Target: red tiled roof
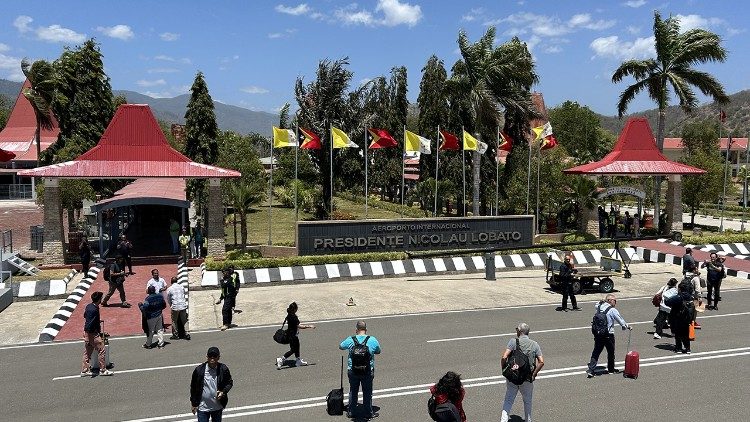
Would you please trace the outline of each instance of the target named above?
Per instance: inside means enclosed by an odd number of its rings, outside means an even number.
[[[97,145],[74,160],[39,168],[18,172],[22,176],[77,178],[135,178],[158,177],[189,178],[224,178],[239,177],[240,173],[235,171],[193,162],[187,157],[170,147],[148,105],[124,104],[119,107]]]
[[[663,150],[682,150],[684,147],[682,143],[682,138],[665,138],[664,143]],[[730,151],[746,151],[748,144],[748,138],[734,138],[733,136]],[[719,150],[723,151],[726,150],[729,139],[725,137],[719,139]]]
[[[37,161],[36,147],[33,141],[35,136],[36,126],[36,119],[34,111],[30,103],[23,94],[23,90],[32,87],[27,79],[23,85],[21,90],[18,95],[5,127],[0,133],[0,148],[17,154],[13,161]],[[59,133],[59,127],[57,121],[53,114],[52,118],[53,124],[53,129],[49,130],[42,129],[40,146],[42,151],[46,150],[50,146],[57,140]]]
[[[152,178],[146,179],[137,179],[116,192],[113,197],[98,202],[92,206],[92,212],[98,212],[107,209],[126,206],[146,204],[153,205],[167,205],[185,208],[189,208],[189,203],[186,198],[186,193],[185,188],[186,184],[184,179],[162,178],[158,179]]]
[[[646,118],[631,118],[627,122],[612,151],[600,161],[586,164],[568,169],[562,172],[569,174],[614,175],[689,174],[703,174],[704,170],[683,164],[671,161],[664,156],[657,148],[655,138]]]

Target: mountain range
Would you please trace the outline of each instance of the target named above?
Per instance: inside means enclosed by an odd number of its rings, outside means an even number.
[[[214,101],[215,111],[218,127],[223,130],[231,130],[242,134],[254,133],[269,134],[271,126],[279,124],[279,118],[276,114],[255,111]],[[190,96],[186,94],[171,98],[155,98],[132,91],[114,90],[114,95],[123,95],[129,103],[150,105],[158,120],[175,123],[184,123],[184,116]],[[722,130],[722,136],[744,137],[750,135],[750,90],[744,90],[729,96],[731,102],[723,108],[726,114],[726,121]],[[719,108],[715,103],[707,103],[700,106],[692,113],[688,115],[675,105],[667,108],[665,133],[667,137],[680,137],[684,125],[691,121],[709,119],[718,120]],[[647,117],[654,133],[657,129],[658,109],[652,109],[628,114],[621,119],[616,116],[599,115],[602,127],[616,134],[620,133],[628,117]],[[21,83],[0,79],[0,95],[5,96],[12,105],[21,88]],[[410,113],[416,112],[416,107],[410,107]]]

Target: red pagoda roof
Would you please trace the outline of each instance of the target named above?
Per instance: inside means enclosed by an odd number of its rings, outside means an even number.
[[[631,118],[627,122],[618,139],[612,151],[601,160],[571,168],[562,171],[567,174],[616,175],[634,175],[703,174],[704,170],[669,160],[657,148],[656,141],[647,119],[643,118]]]
[[[12,161],[37,161],[36,147],[34,141],[36,126],[36,117],[30,101],[23,95],[23,90],[31,87],[30,81],[26,80],[23,85],[10,114],[5,127],[0,133],[0,149],[16,154]],[[53,127],[51,130],[41,129],[41,151],[44,151],[56,142],[60,131],[57,121],[53,114],[52,119]]]
[[[240,176],[239,172],[208,165],[196,163],[172,148],[167,141],[148,105],[130,104],[123,104],[118,109],[97,145],[74,160],[19,172],[19,176],[70,178],[137,178],[160,177],[187,178],[231,178]]]

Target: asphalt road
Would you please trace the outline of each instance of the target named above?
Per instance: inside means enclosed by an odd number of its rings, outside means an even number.
[[[534,412],[535,421],[648,421],[708,419],[732,422],[748,420],[745,394],[750,381],[750,342],[748,331],[750,289],[725,291],[720,311],[710,311],[700,317],[703,327],[693,345],[693,355],[675,355],[671,349],[672,339],[652,340],[651,323],[656,311],[648,298],[619,299],[618,307],[628,323],[634,323],[632,346],[641,353],[641,374],[637,381],[610,374],[587,379],[584,373],[593,345],[589,327],[593,311],[592,296],[581,297],[582,312],[554,312],[555,304],[367,318],[370,334],[378,337],[384,353],[376,357],[375,406],[379,407],[381,421],[426,421],[427,388],[449,369],[461,373],[468,389],[464,407],[470,421],[498,421],[505,389],[504,380],[500,375],[499,358],[519,321],[531,324],[531,337],[540,343],[547,364],[535,383]],[[217,345],[222,351],[221,360],[230,367],[235,383],[223,418],[244,421],[312,421],[345,420],[325,414],[324,398],[328,391],[338,385],[340,355],[337,344],[353,332],[355,320],[317,322],[317,329],[301,332],[302,356],[315,365],[277,370],[273,360],[286,350],[270,340],[275,327],[256,327],[194,333],[192,342],[177,341],[163,349],[143,350],[143,337],[113,339],[111,349],[116,373],[114,377],[79,378],[81,342],[0,347],[3,398],[0,402],[0,419],[18,421],[138,420],[143,421],[193,420],[187,398],[191,369],[205,359],[207,347]],[[627,332],[617,332],[617,360],[620,368],[626,352]],[[519,396],[512,412],[522,414],[522,402]],[[304,308],[299,313],[304,324]],[[606,351],[599,362],[606,362]]]

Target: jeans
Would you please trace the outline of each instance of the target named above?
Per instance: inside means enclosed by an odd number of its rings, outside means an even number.
[[[222,325],[229,327],[232,322],[233,313],[233,309],[235,306],[236,298],[233,296],[230,297],[228,296],[223,299],[224,301],[222,309]]]
[[[207,422],[210,420],[213,422],[221,422],[223,409],[207,412],[197,410],[197,422]]]
[[[576,298],[573,292],[572,280],[565,280],[562,284],[562,295],[563,295],[561,308],[562,307],[563,309],[567,308],[568,297],[570,297],[571,303],[573,308],[577,308],[577,303]]]
[[[172,328],[172,334],[180,338],[185,338],[186,334],[185,326],[187,321],[187,310],[171,310]]]
[[[82,367],[81,371],[85,372],[90,370],[90,358],[92,353],[95,348],[98,352],[98,358],[100,371],[104,371],[106,369],[105,362],[105,347],[102,339],[98,334],[94,333],[84,332],[84,336],[85,348],[82,360]]]
[[[664,335],[663,330],[667,322],[669,314],[668,312],[661,310],[660,309],[654,321],[656,325],[655,331],[659,336],[663,336]]]
[[[610,334],[604,338],[604,336],[600,337],[596,336],[594,337],[595,343],[594,349],[591,356],[591,359],[588,365],[588,372],[593,374],[597,365],[598,359],[603,349],[606,348],[607,352],[607,368],[608,372],[613,372],[615,369],[615,338],[614,334]]]
[[[519,386],[510,382],[506,382],[507,388],[501,416],[501,422],[507,422],[509,419],[509,415],[516,397],[520,390],[524,405],[524,418],[526,422],[531,422],[533,387],[533,383],[527,381]]]
[[[109,299],[111,298],[116,290],[119,292],[119,296],[122,303],[126,302],[124,287],[124,282],[116,283],[118,282],[109,281],[109,289],[107,293],[102,301],[103,304],[107,304]]]
[[[164,345],[163,317],[161,314],[156,317],[147,320],[148,331],[146,335],[146,346],[149,347],[152,345],[153,335],[155,333],[157,334],[158,342],[159,347]]]
[[[718,305],[718,301],[720,300],[720,292],[721,280],[717,281],[707,281],[707,306],[711,306],[713,300],[714,305]]]
[[[373,415],[372,404],[373,384],[374,374],[362,375],[356,375],[349,369],[348,376],[350,386],[348,407],[350,412],[354,413],[358,399],[360,383],[362,387],[363,399],[363,403],[366,415]]]

